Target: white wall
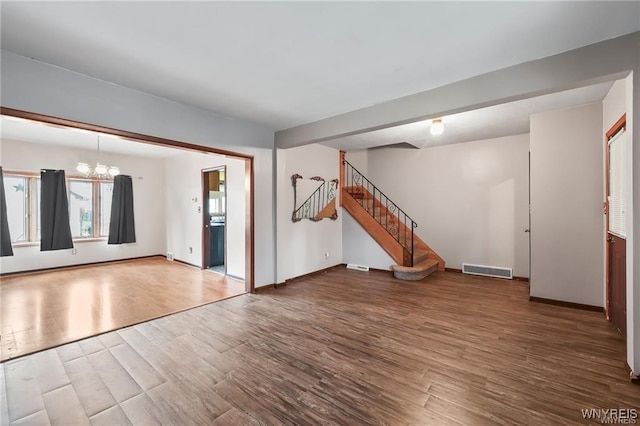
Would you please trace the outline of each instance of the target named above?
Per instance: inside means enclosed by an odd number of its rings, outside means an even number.
[[[603,101],[603,126],[602,130],[603,150],[606,150],[604,142],[606,138],[606,132],[614,126],[614,124],[626,113],[627,83],[625,79],[616,81]],[[605,165],[603,161],[603,182],[605,194],[606,194],[606,176]],[[632,163],[632,158],[630,154],[627,159],[628,161],[627,168],[631,171]],[[603,271],[603,283],[606,283],[607,277],[606,266]],[[632,207],[632,200],[628,199],[629,205],[625,207],[627,211],[631,211]],[[606,285],[603,285],[603,297],[606,302]],[[627,253],[628,256],[627,263],[632,263],[632,254]],[[603,237],[603,248],[606,257],[606,242]],[[629,177],[628,188],[631,188],[631,174]],[[631,219],[630,214],[627,218],[629,222]],[[630,146],[630,140],[628,140]]]
[[[369,150],[364,149],[366,150],[349,151],[345,153],[345,159],[354,167],[361,173],[368,176]]]
[[[632,207],[629,211],[627,226],[628,233],[627,240],[627,353],[627,363],[636,374],[640,374],[640,197],[635,196],[640,190],[640,65],[626,78],[626,92],[627,131],[631,144],[632,178],[631,203]],[[636,56],[640,64],[640,55]]]
[[[343,210],[343,259],[343,263],[361,265],[383,270],[391,270],[391,266],[396,263],[380,246],[360,224],[345,210]]]
[[[629,194],[627,219],[626,264],[627,271],[626,282],[627,322],[627,363],[636,374],[640,374],[640,246],[640,197],[636,196],[640,187],[640,74],[637,67],[635,71],[629,73],[624,80],[624,101],[621,91],[621,84],[617,82],[608,95],[604,106],[606,110],[603,114],[603,131],[607,131],[622,113],[627,113],[627,136],[629,143],[629,165],[631,172],[631,190]],[[636,59],[640,60],[640,55],[636,55]],[[620,106],[624,102],[624,109]]]
[[[627,83],[627,79],[615,81],[609,92],[603,101],[603,135],[619,120],[626,111]]]
[[[255,286],[258,287],[275,282],[274,242],[273,158],[274,130],[258,124],[222,116],[209,111],[182,104],[83,75],[2,50],[0,64],[2,106],[27,111],[153,136],[234,151],[254,156],[255,188]]]
[[[528,238],[524,230],[528,225],[528,135],[514,136],[417,150],[392,148],[371,150],[368,155],[369,179],[394,201],[419,224],[415,233],[444,258],[447,267],[461,269],[462,262],[513,268],[516,276],[528,277]],[[376,243],[370,238],[366,238],[346,221],[344,240],[349,240],[349,251],[345,243],[344,259],[359,259],[358,263],[388,270],[390,259],[375,253],[365,259],[363,255],[373,249],[361,249]]]
[[[165,245],[164,185],[158,183],[164,182],[164,168],[161,160],[101,152],[101,162],[120,166],[121,173],[133,176],[134,210],[136,229],[136,244],[108,245],[106,240],[91,242],[74,242],[77,254],[73,255],[71,250],[40,252],[39,245],[14,247],[14,256],[0,258],[0,270],[5,273],[113,260],[163,254]],[[0,146],[2,154],[2,165],[5,170],[14,170],[38,172],[41,168],[64,169],[67,174],[75,172],[75,167],[78,162],[93,162],[95,158],[95,151],[3,140]]]
[[[604,258],[603,238],[604,220],[602,205],[604,199],[603,168],[602,103],[597,103],[575,108],[552,111],[531,115],[531,275],[530,292],[532,296],[596,306],[604,306],[603,290]]]
[[[633,75],[631,74],[626,79],[616,81],[603,101],[603,124],[602,135],[604,141],[607,132],[626,112],[627,116],[627,138],[629,153],[632,154],[633,146],[633,127],[631,109],[632,111],[633,83]],[[634,335],[635,328],[634,323],[635,314],[634,309],[633,252],[633,214],[627,214],[627,223],[626,260],[626,272],[627,336],[627,357],[631,366],[633,362],[636,339]],[[633,191],[629,192],[627,202],[627,212],[633,212]],[[627,162],[628,171],[633,169],[633,155],[628,155]],[[634,178],[629,174],[628,188],[632,188]],[[603,286],[603,296],[606,301],[606,286]],[[603,282],[607,279],[605,270]]]
[[[202,212],[197,210],[203,208],[203,202],[202,171],[216,167],[226,165],[225,183],[226,187],[227,217],[225,225],[227,236],[227,274],[244,279],[245,275],[245,200],[244,179],[245,161],[218,155],[186,152],[165,160],[166,210],[166,233],[167,237],[166,252],[173,252],[176,259],[201,267],[202,263]],[[188,252],[191,246],[192,252]]]
[[[278,186],[278,273],[277,282],[281,283],[288,279],[342,263],[342,222],[343,210],[338,207],[338,219],[334,221],[329,219],[324,219],[318,222],[313,222],[307,219],[294,223],[291,219],[294,200],[291,176],[296,173],[306,178],[314,176],[320,176],[327,180],[339,178],[339,150],[316,144],[301,147],[277,151],[278,170],[277,176]],[[329,258],[325,260],[324,253],[329,253]],[[339,194],[337,194],[336,205],[338,206]]]

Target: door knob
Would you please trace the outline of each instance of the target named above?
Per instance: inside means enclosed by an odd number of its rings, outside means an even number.
[[[613,243],[614,241],[613,237],[609,236],[610,237],[607,237],[606,241],[610,243]]]
[[[526,228],[525,228],[524,232],[527,233],[531,232],[530,231],[530,229]]]

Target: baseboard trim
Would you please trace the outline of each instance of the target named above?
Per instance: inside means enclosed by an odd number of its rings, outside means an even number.
[[[287,286],[286,282],[281,282],[283,283],[273,283],[258,287],[254,289],[254,293],[269,291],[282,287]]]
[[[551,299],[530,296],[529,299],[530,302],[540,303],[553,305],[565,307],[582,310],[598,312],[604,312],[603,307],[576,303]]]
[[[529,278],[527,277],[513,276],[512,279],[514,281],[529,282]],[[462,271],[461,269],[451,268],[445,268],[445,272],[451,272],[458,273],[462,273]],[[489,278],[491,277],[486,277]],[[499,278],[502,279],[504,278]]]
[[[268,284],[263,286],[257,287],[254,288],[254,293],[261,293],[273,290],[275,289],[275,284]]]
[[[22,271],[18,271],[5,273],[0,273],[0,277],[16,276],[21,275],[26,275],[44,273],[61,270],[81,269],[88,267],[119,262],[127,262],[151,258],[160,257],[166,259],[165,255],[158,254],[154,255],[150,255],[137,257],[110,260],[78,264],[74,265],[69,265],[54,267]]]
[[[384,273],[393,274],[393,271],[389,270],[381,269],[377,268],[369,267],[370,272],[380,272]]]
[[[193,267],[200,269],[202,269],[201,266],[194,264],[178,259],[173,258],[175,259],[172,261],[174,261],[181,264]]]
[[[258,287],[254,289],[254,293],[260,293],[274,290],[278,288],[284,287],[306,278],[310,278],[312,276],[322,274],[334,269],[347,266],[341,263],[325,268],[305,274],[287,279],[281,283],[274,283]]]
[[[633,384],[640,385],[640,375],[636,374],[631,368],[628,363],[629,362],[625,362],[625,364],[626,370],[629,375],[630,381]]]
[[[275,285],[278,286],[287,285],[297,281],[317,275],[322,274],[334,269],[346,266],[346,265],[341,263],[334,265],[322,269],[305,274],[287,279],[286,279],[284,283]]]
[[[284,283],[279,283],[281,284],[273,283],[272,284],[268,284],[263,286],[257,287],[254,289],[254,293],[261,293],[271,291],[278,288],[287,285]]]
[[[243,282],[245,281],[243,277],[242,279],[241,277],[230,274],[225,274],[226,277],[234,279],[239,281],[243,281]]]

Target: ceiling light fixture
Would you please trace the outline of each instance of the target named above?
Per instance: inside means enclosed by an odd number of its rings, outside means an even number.
[[[97,159],[96,166],[92,169],[88,163],[80,162],[77,164],[76,169],[78,172],[83,174],[87,177],[95,177],[103,179],[111,177],[112,178],[120,174],[119,167],[113,166],[109,167],[105,165],[100,163],[100,135],[98,135],[97,140]]]
[[[431,125],[430,130],[431,135],[436,136],[438,136],[442,134],[444,130],[444,126],[442,122],[442,118],[434,118],[432,121]]]

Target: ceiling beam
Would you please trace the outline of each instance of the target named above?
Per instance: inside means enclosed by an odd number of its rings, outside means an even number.
[[[289,148],[362,133],[504,103],[623,78],[634,69],[640,72],[640,31],[548,57],[531,61],[449,84],[441,87],[396,99],[317,121],[276,132],[275,143],[277,148]]]

